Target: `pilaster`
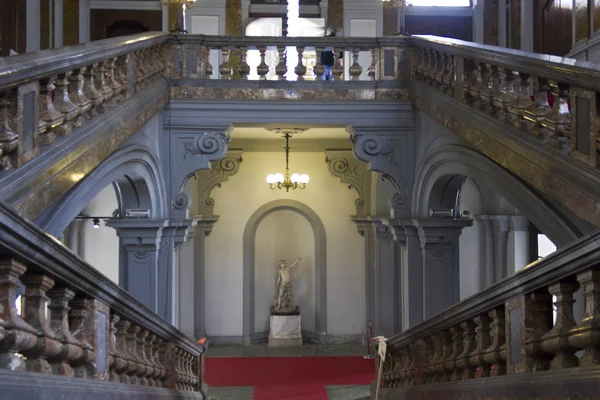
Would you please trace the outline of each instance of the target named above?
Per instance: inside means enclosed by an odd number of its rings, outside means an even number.
[[[508,263],[509,273],[514,273],[520,270],[526,266],[531,262],[530,258],[530,241],[529,237],[531,226],[529,221],[525,216],[519,215],[510,216],[510,231],[509,238],[511,250],[510,255],[510,259]]]
[[[324,25],[326,29],[328,26],[328,15],[329,1],[327,0],[321,0],[319,5],[320,7],[320,17],[325,20],[324,21]]]
[[[35,52],[40,50],[40,0],[26,0],[26,52]]]
[[[206,264],[205,257],[206,252],[205,247],[206,239],[212,231],[213,226],[218,220],[218,216],[210,215],[212,216],[197,216],[198,223],[197,228],[197,233],[194,242],[195,254],[194,261],[194,289],[193,298],[194,320],[194,338],[199,339],[206,336],[205,327],[205,268]]]
[[[529,52],[533,52],[534,50],[534,1],[520,1],[521,10],[520,25],[521,39],[521,50]]]
[[[473,10],[473,41],[476,43],[484,44],[484,14],[485,0],[478,0],[476,5],[474,5]]]
[[[374,291],[375,283],[374,261],[375,245],[374,239],[375,235],[375,230],[372,221],[366,217],[352,216],[351,220],[356,223],[358,232],[364,239],[364,255],[365,277],[366,321],[374,325],[375,311]]]
[[[485,286],[488,287],[494,284],[496,279],[495,264],[495,252],[494,229],[491,216],[485,215],[479,215],[475,217],[480,220],[482,223],[484,235],[484,247],[485,269]]]
[[[499,215],[493,215],[495,216],[490,216],[494,232],[495,254],[495,262],[496,266],[495,271],[495,282],[496,282],[508,276],[508,238],[510,227],[510,220],[509,216]]]
[[[509,47],[507,41],[507,29],[506,8],[508,0],[498,0],[498,46],[503,47]]]
[[[63,47],[63,22],[64,4],[64,0],[54,0],[54,48],[58,48]]]
[[[86,43],[90,41],[90,0],[79,0],[79,43]]]
[[[423,292],[425,296],[424,305],[424,318],[427,319],[443,311],[460,300],[459,239],[462,229],[472,225],[472,220],[467,218],[461,219],[428,218],[413,221],[417,225],[423,253]]]
[[[251,2],[251,0],[241,0],[241,16],[242,20],[243,36],[245,36],[245,29],[248,23],[249,19],[249,14]]]
[[[168,32],[170,31],[169,26],[169,7],[170,6],[161,4],[161,13],[162,31],[164,32]]]

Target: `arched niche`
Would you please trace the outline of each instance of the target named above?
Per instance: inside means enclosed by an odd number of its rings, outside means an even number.
[[[298,306],[301,314],[302,331],[315,334],[315,259],[314,232],[308,220],[300,213],[290,210],[277,210],[266,215],[259,224],[256,231],[255,247],[254,304],[254,333],[269,332],[270,308],[274,299],[276,282],[278,274],[278,263],[281,258],[289,265],[299,256],[303,258],[292,270],[292,291],[293,303]]]
[[[326,263],[327,259],[326,248],[326,233],[323,223],[317,214],[309,207],[298,201],[286,199],[280,199],[268,203],[262,206],[253,213],[246,224],[243,237],[243,329],[244,343],[248,344],[257,339],[263,337],[263,332],[255,332],[255,314],[256,238],[257,229],[262,221],[269,215],[278,211],[292,211],[299,214],[307,220],[312,228],[314,239],[314,327],[317,340],[327,333],[327,278]],[[272,296],[275,293],[271,289]]]

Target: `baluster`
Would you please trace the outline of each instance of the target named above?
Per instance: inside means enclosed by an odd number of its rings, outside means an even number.
[[[24,363],[21,357],[17,354],[25,352],[32,349],[39,343],[38,336],[44,333],[23,320],[17,312],[15,301],[19,287],[17,280],[26,272],[27,268],[24,264],[14,259],[8,258],[2,258],[0,261],[0,320],[4,327],[4,337],[0,342],[0,368],[15,370],[20,370],[24,367]],[[31,289],[35,292],[35,287]]]
[[[151,60],[151,56],[149,50],[149,48],[145,48],[141,50],[141,60],[144,72],[143,79],[143,86],[145,86],[149,83],[151,78],[153,75]]]
[[[110,318],[109,332],[110,336],[110,348],[108,349],[110,357],[109,366],[109,380],[113,382],[117,382],[121,381],[120,376],[118,371],[123,369],[124,362],[118,349],[116,331],[117,331],[116,324],[119,322],[120,318],[117,314],[111,313]]]
[[[452,351],[449,357],[445,361],[445,367],[448,372],[450,381],[456,381],[461,379],[461,375],[460,370],[457,364],[457,359],[463,352],[463,332],[460,326],[457,325],[450,328],[451,337],[452,341]]]
[[[583,319],[576,327],[571,330],[569,338],[570,344],[577,348],[584,350],[584,354],[579,360],[580,367],[595,367],[600,365],[600,269],[595,268],[578,274],[577,278],[580,285],[583,289],[585,306],[585,313]]]
[[[516,128],[523,129],[527,128],[523,123],[526,116],[526,111],[530,108],[532,104],[529,87],[529,74],[519,72],[518,75],[519,78],[517,82],[517,90],[515,94],[515,101],[509,109],[509,120]]]
[[[206,79],[210,79],[214,72],[213,67],[210,63],[210,56],[211,48],[208,46],[203,46],[201,51],[205,52],[204,53],[203,58],[205,65],[204,70],[206,75]]]
[[[61,352],[55,356],[48,359],[53,369],[54,374],[74,377],[74,372],[70,363],[82,357],[83,353],[82,345],[78,340],[74,338],[70,330],[69,323],[69,302],[74,298],[75,294],[73,290],[63,287],[61,288],[54,288],[48,291],[48,297],[52,300],[49,307],[51,318],[51,326],[57,339],[62,343]]]
[[[546,123],[551,133],[548,135],[549,143],[561,151],[567,152],[570,148],[570,134],[571,116],[568,104],[568,100],[570,95],[569,89],[570,91],[569,85],[565,84],[552,82],[551,86],[554,102],[551,112],[546,120]]]
[[[57,340],[53,332],[47,319],[46,308],[48,300],[47,293],[54,285],[54,280],[47,276],[42,274],[26,274],[20,279],[26,288],[25,297],[24,317],[27,323],[39,332],[36,345],[30,349],[20,352],[27,358],[25,363],[27,371],[49,374],[52,374],[52,368],[46,359],[57,355],[60,353],[62,346]]]
[[[250,72],[250,67],[247,62],[247,52],[248,50],[246,46],[241,46],[240,49],[241,61],[239,66],[238,67],[238,71],[241,80],[246,80],[248,79],[248,75]]]
[[[0,92],[0,167],[0,171],[6,171],[17,167],[17,156],[16,152],[18,145],[19,138],[16,132],[13,131],[10,126],[10,114],[9,110],[16,104],[13,105],[10,100],[9,92]]]
[[[69,84],[69,98],[74,105],[77,106],[77,116],[74,120],[74,127],[81,127],[84,123],[86,115],[92,106],[92,102],[85,96],[83,92],[84,78],[82,74],[83,69],[77,68],[79,69],[74,69],[68,78]]]
[[[547,78],[533,77],[534,87],[534,101],[529,110],[527,120],[526,128],[531,129],[534,134],[546,141],[548,140],[547,134],[550,132],[545,129],[545,120],[552,110],[549,104],[548,97],[549,86]]]
[[[453,95],[453,91],[454,71],[454,65],[453,56],[446,53],[442,53],[442,60],[443,66],[441,80],[441,90],[446,93]]]
[[[489,312],[489,316],[492,320],[490,327],[492,331],[492,341],[489,347],[484,351],[483,358],[485,362],[491,365],[490,372],[490,376],[500,376],[506,374],[506,359],[502,357],[502,348],[506,343],[505,316],[504,307],[501,306]]]
[[[64,121],[62,125],[57,129],[56,134],[63,136],[68,134],[72,131],[73,125],[73,121],[79,113],[77,105],[73,104],[70,98],[68,88],[68,79],[70,72],[67,73],[63,73],[59,75],[55,83],[55,88],[54,105],[55,109],[63,114]]]
[[[407,370],[408,386],[413,386],[417,384],[417,368],[418,368],[416,344],[412,344],[408,345],[409,364]]]
[[[321,56],[323,49],[323,47],[315,47],[316,55],[316,63],[314,69],[315,76],[315,80],[321,80],[325,72],[325,68],[321,61]]]
[[[97,63],[87,66],[83,74],[84,78],[83,92],[86,97],[92,102],[92,106],[89,112],[89,117],[91,118],[96,117],[100,113],[105,112],[104,102],[104,98],[103,94],[98,91],[96,87],[95,78],[97,72],[96,70],[98,67]]]
[[[267,80],[266,75],[268,74],[269,70],[269,66],[265,63],[266,46],[259,46],[257,47],[260,53],[260,57],[261,61],[259,65],[257,67],[257,73],[259,76],[259,80]]]
[[[222,58],[223,60],[219,67],[219,71],[221,75],[221,79],[228,80],[230,79],[231,75],[231,66],[229,60],[230,52],[230,48],[228,47],[222,47]]]
[[[174,344],[163,340],[163,343],[161,347],[161,352],[162,362],[165,368],[165,386],[171,389],[175,389],[177,384],[176,380],[177,376],[176,365],[176,349]]]
[[[490,321],[487,315],[483,314],[478,316],[473,319],[476,326],[475,335],[476,348],[470,354],[469,361],[476,371],[475,378],[482,378],[490,376],[490,366],[484,359],[484,354],[490,345]]]
[[[97,371],[95,362],[96,358],[96,354],[93,347],[88,341],[95,340],[95,333],[93,329],[94,326],[93,321],[88,321],[88,317],[94,318],[93,311],[93,300],[82,297],[76,297],[71,303],[71,311],[69,317],[70,326],[73,333],[73,337],[79,341],[83,350],[81,357],[71,363],[74,368],[75,376],[83,378],[94,379]],[[86,326],[87,323],[91,326]]]
[[[480,99],[480,109],[486,113],[491,114],[493,107],[493,95],[494,95],[492,82],[493,78],[491,65],[484,63],[480,63],[481,77],[481,84],[479,93]]]
[[[126,334],[126,344],[129,354],[129,361],[127,373],[130,379],[130,383],[140,385],[141,383],[141,372],[144,371],[143,366],[139,357],[137,353],[137,335],[141,328],[135,325],[131,325]]]
[[[146,73],[146,80],[150,81],[156,74],[158,69],[155,63],[155,58],[153,52],[154,49],[151,47],[143,49],[143,53]]]
[[[54,83],[57,77],[51,77],[40,80],[40,102],[39,119],[44,122],[45,126],[44,134],[39,137],[39,144],[43,146],[52,145],[55,141],[55,130],[61,125],[64,120],[63,114],[57,111],[54,107],[52,98],[52,94],[55,88]]]
[[[157,354],[158,346],[158,337],[151,333],[147,348],[147,352],[150,356],[150,361],[153,368],[152,375],[152,380],[153,386],[158,387],[162,387],[160,379],[161,371],[162,367],[159,362]]]
[[[542,337],[541,344],[543,350],[554,355],[554,357],[550,363],[550,370],[557,370],[574,367],[578,366],[578,359],[574,354],[576,350],[569,342],[570,330],[576,326],[573,314],[573,294],[579,287],[579,283],[564,282],[560,282],[550,286],[549,289],[550,294],[556,296],[557,300],[555,304],[556,308],[556,321],[554,327]]]
[[[447,72],[443,53],[436,51],[435,53],[436,63],[436,67],[434,75],[435,81],[435,86],[442,91],[444,90],[444,77]]]
[[[501,120],[506,122],[510,122],[510,109],[516,100],[515,91],[514,93],[515,76],[514,71],[507,69],[502,68],[503,72],[501,75],[501,79],[503,76],[503,83],[501,83],[502,89],[502,94],[495,106],[498,104],[500,109],[498,115]]]
[[[548,369],[553,355],[544,351],[541,344],[543,336],[549,331],[549,327],[552,323],[551,297],[548,292],[537,291],[525,297],[525,326],[526,338],[525,342],[526,364],[526,372],[535,372]]]
[[[137,354],[140,361],[138,368],[139,384],[143,386],[151,386],[150,383],[149,378],[152,374],[152,368],[146,356],[146,339],[150,333],[144,329],[137,334],[135,338],[135,343],[137,350]]]
[[[481,68],[480,64],[474,61],[470,60],[465,60],[465,71],[468,75],[468,77],[465,81],[465,99],[467,99],[467,104],[470,104],[477,108],[480,108],[480,100],[481,78]]]
[[[450,379],[450,375],[445,367],[445,362],[452,353],[452,336],[449,330],[444,330],[438,334],[438,340],[440,343],[440,353],[437,359],[437,363],[435,369],[436,373],[436,377],[435,382],[448,382]]]
[[[154,360],[157,367],[154,375],[157,382],[157,387],[165,387],[167,373],[166,368],[162,362],[161,357],[161,350],[163,345],[163,341],[160,337],[156,337],[153,347]]]
[[[106,106],[111,98],[113,94],[112,89],[107,85],[105,77],[104,66],[104,62],[100,62],[94,70],[95,73],[94,78],[95,87],[102,96],[103,98],[103,105]]]
[[[303,81],[307,71],[307,67],[303,64],[303,57],[305,49],[305,47],[303,47],[299,46],[298,48],[297,46],[298,59],[298,63],[296,67],[294,72],[296,73],[298,82],[299,81]]]
[[[403,347],[398,350],[398,354],[400,359],[400,363],[397,375],[399,380],[399,387],[403,387],[407,386],[406,381],[406,372],[408,365],[408,360],[407,351],[406,347]]]
[[[340,51],[343,55],[343,49],[335,48],[337,47],[332,47],[334,56],[335,56],[335,60],[334,64],[331,69],[333,77],[334,80],[339,81],[343,81],[344,79],[343,74],[344,76],[344,69],[341,64],[341,57],[338,57]]]
[[[188,383],[187,388],[188,386],[188,391],[193,391],[196,380],[196,377],[194,376],[193,359],[193,355],[190,353],[186,353],[186,368],[187,374],[189,377]]]
[[[435,376],[437,361],[440,356],[441,350],[441,342],[439,339],[438,335],[433,335],[426,340],[428,353],[428,360],[426,368],[427,374],[426,373],[427,378],[425,383],[436,383],[436,376]]]
[[[118,362],[115,368],[115,371],[118,376],[121,383],[133,383],[129,374],[129,366],[132,362],[131,357],[127,343],[127,332],[132,324],[128,321],[124,320],[119,320],[118,315],[115,323],[116,331],[116,340],[117,346]]]
[[[503,86],[502,84],[505,80],[505,71],[497,66],[492,65],[491,68],[491,95],[490,114],[496,117],[496,118],[500,118],[503,110],[503,105],[502,101],[503,95]]]
[[[117,58],[114,65],[114,79],[121,85],[120,94],[120,101],[125,100],[129,98],[130,94],[128,88],[128,71],[129,59],[127,55],[125,55]]]
[[[124,88],[116,77],[115,74],[115,66],[116,58],[112,58],[114,59],[109,60],[104,63],[104,68],[106,76],[106,83],[111,89],[113,93],[112,104],[116,104],[118,102],[122,100],[120,96]],[[150,56],[150,61],[152,58]]]
[[[281,46],[277,46],[278,56],[278,63],[275,69],[276,74],[278,80],[285,80],[285,75],[287,71],[285,51],[286,48]]]
[[[134,79],[136,87],[136,90],[140,90],[144,86],[144,82],[146,74],[143,58],[144,55],[142,51],[138,51],[134,53]]]
[[[367,74],[370,78],[371,81],[374,81],[378,79],[377,68],[378,63],[378,59],[377,55],[378,55],[377,49],[372,49],[371,48],[370,53],[371,62],[367,72]]]
[[[475,377],[475,369],[470,364],[469,359],[469,355],[474,351],[476,347],[475,336],[475,324],[471,321],[467,321],[460,324],[463,331],[463,351],[457,358],[456,364],[462,371],[462,375],[461,379],[464,380],[471,379]]]
[[[352,48],[351,52],[352,56],[352,64],[349,69],[349,73],[352,81],[356,81],[360,79],[360,75],[362,74],[363,70],[358,61],[360,50],[359,48]]]
[[[181,390],[181,379],[180,356],[180,350],[179,348],[175,348],[173,353],[173,364],[172,369],[170,372],[175,375],[174,376],[174,380],[175,388],[177,390]]]

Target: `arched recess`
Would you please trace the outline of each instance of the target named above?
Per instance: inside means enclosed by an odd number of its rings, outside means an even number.
[[[560,247],[572,242],[585,233],[576,227],[573,221],[553,208],[535,193],[525,184],[506,170],[485,156],[471,149],[457,145],[444,144],[434,148],[423,156],[422,161],[417,172],[413,194],[412,210],[414,216],[427,217],[429,212],[429,202],[431,194],[442,179],[446,176],[460,175],[471,178],[495,190],[518,209],[552,240]]]
[[[121,148],[115,152],[84,178],[72,189],[39,217],[35,221],[40,228],[52,235],[58,237],[87,204],[102,190],[111,183],[116,182],[115,189],[120,208],[150,208],[150,218],[156,219],[166,216],[168,208],[166,197],[167,190],[158,159],[150,149],[142,145],[134,144]]]
[[[255,249],[256,231],[261,221],[268,215],[274,212],[282,210],[294,211],[305,217],[313,228],[315,247],[315,330],[319,338],[327,334],[327,273],[326,268],[327,258],[326,231],[323,223],[317,214],[309,207],[298,201],[286,199],[280,199],[268,203],[262,206],[253,213],[246,224],[243,237],[243,335],[245,344],[250,344],[254,330],[254,289]]]

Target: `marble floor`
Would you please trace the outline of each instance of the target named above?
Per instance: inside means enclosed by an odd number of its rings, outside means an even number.
[[[269,348],[266,343],[253,345],[214,345],[207,349],[206,358],[227,357],[291,357],[338,356],[365,356],[366,348],[359,344],[338,344],[328,345],[306,344],[298,348]],[[369,399],[369,385],[330,385],[325,387],[329,400],[356,400]],[[209,387],[207,395],[209,400],[253,400],[254,387]]]

